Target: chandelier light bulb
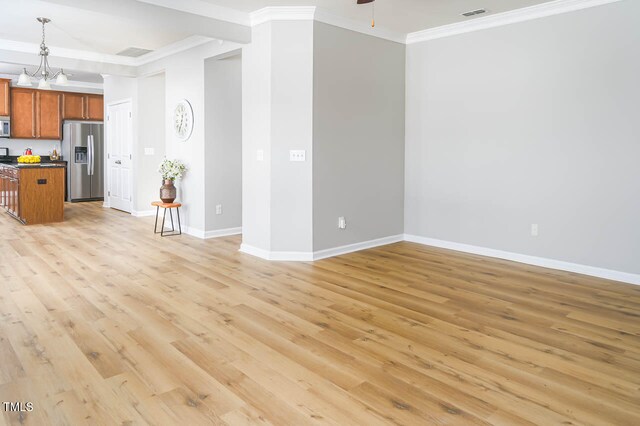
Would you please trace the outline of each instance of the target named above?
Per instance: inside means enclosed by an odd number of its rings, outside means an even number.
[[[43,90],[47,90],[51,89],[50,83],[44,78],[44,77],[40,79],[38,86],[38,88]]]
[[[18,86],[27,87],[31,87],[32,85],[31,77],[27,74],[26,68],[25,68],[20,75],[17,84]]]
[[[59,85],[67,85],[68,83],[68,78],[67,76],[62,69],[61,70],[56,79],[56,84]]]

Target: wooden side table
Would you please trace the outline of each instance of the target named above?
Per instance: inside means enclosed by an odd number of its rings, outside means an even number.
[[[159,202],[154,202],[150,205],[157,207],[156,214],[154,229],[154,234],[160,233],[161,237],[170,236],[180,235],[182,234],[180,218],[179,210],[182,204],[178,203],[165,203],[158,201]],[[164,233],[166,214],[167,210],[169,210],[172,227],[171,233]],[[164,209],[162,223],[160,232],[157,231],[157,225],[160,207]],[[172,213],[171,209],[175,208],[177,213],[177,217],[179,228],[179,232],[176,232]]]

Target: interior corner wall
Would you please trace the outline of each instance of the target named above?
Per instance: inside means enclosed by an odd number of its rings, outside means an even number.
[[[311,253],[313,250],[312,171],[314,159],[312,154],[313,130],[313,49],[314,28],[312,21],[277,21],[272,23],[271,74],[271,213],[271,250],[277,252]],[[306,162],[290,162],[290,150],[303,150],[306,154]]]
[[[242,56],[238,54],[233,56],[221,58],[210,58],[205,61],[205,179],[205,232],[228,230],[241,227],[242,223]],[[216,214],[216,205],[222,205],[222,214]]]
[[[151,202],[159,200],[159,189],[162,183],[157,168],[165,156],[166,146],[165,117],[165,73],[160,73],[138,79],[138,102],[145,107],[138,110],[138,126],[145,131],[139,132],[138,139],[134,147],[134,176],[135,186],[134,211],[139,212],[152,211]],[[146,154],[147,149],[153,150],[153,154]]]
[[[638,125],[640,58],[639,1],[627,0],[578,11],[410,45],[407,56],[406,233],[414,235],[636,274],[640,273],[640,198],[637,193],[640,186],[640,131]],[[531,237],[531,224],[539,224],[539,236]]]
[[[314,22],[313,133],[313,245],[315,251],[333,248],[402,234],[404,229],[405,66],[405,45],[325,24]],[[338,219],[341,215],[346,218],[347,226],[345,230],[338,229]]]
[[[271,21],[252,28],[252,42],[244,47],[242,53],[242,207],[243,245],[267,251],[271,249],[271,139]]]
[[[253,27],[252,43],[243,49],[243,248],[250,247],[268,253],[299,253],[310,254],[312,250],[312,141],[313,22],[309,21],[273,21]],[[306,162],[290,162],[289,150],[306,150]]]

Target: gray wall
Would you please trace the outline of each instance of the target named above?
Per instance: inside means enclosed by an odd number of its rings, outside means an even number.
[[[632,273],[640,273],[640,135],[639,118],[640,77],[640,2],[629,0],[584,10],[412,45],[407,53],[406,233]],[[539,237],[530,236],[530,225],[539,224]]]
[[[313,161],[313,244],[315,251],[356,243],[403,233],[404,184],[405,102],[405,46],[392,42],[321,23],[315,21],[314,34]],[[337,225],[340,215],[347,219],[347,230],[339,230]]]
[[[144,108],[139,108],[138,117],[139,128],[145,130],[138,132],[138,139],[134,144],[134,155],[137,160],[134,167],[135,177],[134,188],[135,194],[133,210],[141,212],[152,210],[150,203],[159,199],[159,189],[163,181],[158,171],[158,166],[165,156],[166,147],[165,134],[165,76],[163,72],[149,77],[142,77],[138,79],[138,101]],[[154,155],[145,155],[145,148],[150,148],[154,150]]]
[[[242,223],[242,59],[240,54],[222,59],[212,58],[205,60],[205,228],[205,232],[240,227]],[[223,206],[221,215],[216,215],[216,208],[219,204]]]
[[[278,21],[272,23],[271,46],[271,190],[271,251],[290,252],[313,252],[312,231],[312,166],[314,162],[312,151],[313,130],[312,125],[314,56],[313,55],[313,23],[308,21]],[[306,162],[290,162],[289,150],[306,150]]]

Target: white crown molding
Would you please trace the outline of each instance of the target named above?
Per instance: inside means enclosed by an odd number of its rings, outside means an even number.
[[[395,32],[378,27],[372,29],[368,22],[364,22],[338,16],[330,13],[323,9],[312,6],[304,6],[298,7],[295,6],[291,7],[267,7],[251,13],[251,25],[256,26],[267,22],[276,21],[309,21],[313,20],[360,33],[396,42],[400,43],[404,43],[406,38],[405,34]]]
[[[406,44],[412,44],[465,33],[512,24],[565,13],[616,2],[621,0],[556,0],[545,3],[501,13],[478,18],[471,20],[442,26],[429,29],[408,34],[406,38]]]
[[[285,6],[283,7],[266,7],[251,13],[250,16],[250,20],[251,26],[255,26],[272,21],[296,21],[313,20],[316,12],[316,6],[293,6],[291,7]]]
[[[492,249],[488,248],[465,244],[405,234],[404,240],[420,244],[490,257],[508,260],[531,265],[581,274],[638,285],[640,285],[640,275],[585,265],[521,254]]]
[[[220,20],[247,26],[251,23],[249,14],[238,10],[213,4],[202,0],[181,0],[177,2],[174,0],[137,0],[145,3],[172,9],[179,11],[207,17]]]

